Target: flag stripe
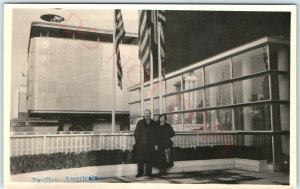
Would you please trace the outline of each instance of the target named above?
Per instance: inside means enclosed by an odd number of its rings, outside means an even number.
[[[149,22],[148,17],[149,15],[147,11],[145,10],[141,10],[143,11],[139,11],[139,57],[144,67],[144,69],[149,75],[150,73],[150,47],[149,28]]]
[[[160,41],[160,47],[157,48],[160,48],[161,56],[160,55],[162,66],[162,75],[164,78],[165,80],[165,63],[166,55],[165,36],[166,24],[166,20],[165,11],[163,10],[159,10],[158,13],[158,21],[160,25],[160,37],[159,35]]]
[[[115,41],[116,45],[115,48],[116,57],[117,71],[118,87],[119,85],[122,90],[122,79],[123,75],[121,63],[121,60],[119,48],[119,44],[120,44],[122,40],[125,35],[124,23],[122,17],[121,10],[115,10],[115,24],[116,28],[115,35]]]

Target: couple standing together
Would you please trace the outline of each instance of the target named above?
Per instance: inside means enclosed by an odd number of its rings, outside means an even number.
[[[147,109],[144,114],[144,119],[138,121],[134,134],[136,146],[136,150],[138,167],[138,173],[135,177],[140,177],[144,175],[144,167],[146,167],[146,176],[152,176],[152,167],[153,165],[157,166],[160,170],[160,175],[167,175],[167,168],[172,167],[173,165],[173,161],[171,155],[171,151],[173,143],[171,139],[175,134],[173,129],[170,124],[166,123],[167,118],[165,114],[160,114],[157,122],[151,119],[151,111]]]

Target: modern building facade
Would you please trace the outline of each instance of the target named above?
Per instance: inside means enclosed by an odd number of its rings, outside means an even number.
[[[289,40],[287,39],[272,37],[265,37],[227,51],[166,75],[166,81],[162,83],[163,88],[162,93],[162,102],[159,99],[159,87],[160,82],[155,78],[153,82],[154,89],[150,91],[150,82],[146,82],[144,86],[144,94],[141,94],[141,86],[139,85],[129,88],[131,96],[130,102],[131,130],[134,130],[136,124],[145,109],[151,109],[151,95],[153,95],[153,102],[154,119],[158,117],[159,111],[159,104],[163,103],[163,112],[167,114],[168,122],[173,126],[174,130],[181,131],[203,132],[206,133],[222,132],[226,133],[239,134],[240,139],[235,145],[241,145],[250,146],[258,144],[262,144],[269,162],[275,162],[279,159],[281,154],[289,154],[289,81],[290,59]],[[141,110],[141,99],[143,99],[143,103],[144,110]]]
[[[32,126],[49,126],[49,122],[46,123],[45,120],[54,120],[50,126],[59,126],[58,131],[75,130],[104,131],[111,132],[111,122],[113,95],[113,55],[113,32],[109,30],[104,30],[53,23],[41,22],[32,22],[28,47],[27,72],[24,70],[27,81],[24,88],[19,95],[19,116],[21,120],[15,120],[15,124],[25,122]],[[124,74],[136,66],[138,58],[137,55],[137,34],[127,33],[120,48]],[[128,130],[129,105],[127,101],[120,100],[116,100],[116,131],[123,130]],[[116,86],[116,99],[129,99],[129,92]],[[123,77],[123,87],[127,88],[132,85],[127,77]],[[26,116],[30,119],[42,118],[39,120],[26,120]],[[27,127],[27,131],[34,131],[32,127]],[[57,128],[51,127],[56,131]],[[42,127],[38,129],[40,131]]]

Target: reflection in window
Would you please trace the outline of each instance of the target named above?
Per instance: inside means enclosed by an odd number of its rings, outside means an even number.
[[[193,89],[194,88],[198,87],[203,86],[203,69],[201,68],[202,69],[198,69],[194,71],[187,73],[183,75],[183,90]]]
[[[167,84],[166,92],[167,94],[170,93],[177,92],[181,91],[181,76],[179,76],[174,78],[168,79],[166,84]]]
[[[256,106],[239,107],[234,109],[235,115],[235,122],[236,130],[243,130],[247,131],[258,130],[270,130],[271,128],[270,115],[270,106],[268,105],[254,105]]]
[[[236,56],[232,58],[233,70],[233,76],[234,78],[248,75],[259,72],[264,71],[268,69],[268,58],[267,47],[262,47],[257,49],[241,54]]]
[[[264,76],[258,77],[236,82],[233,83],[234,97],[234,103],[244,103],[262,100],[268,100],[269,98],[269,79],[268,74]]]
[[[205,82],[206,86],[208,84],[219,82],[226,80],[228,80],[230,77],[230,60],[228,59],[225,60],[205,67]]]
[[[205,89],[205,97],[206,107],[220,106],[225,105],[231,104],[231,86],[230,84],[226,84],[224,85],[223,85],[212,87]]]
[[[285,104],[277,104],[273,105],[273,110],[274,126],[274,130],[289,130],[289,105]]]
[[[206,114],[206,130],[213,130],[211,131],[218,130],[231,130],[232,128],[232,113],[231,109],[218,109],[220,110],[215,110],[207,111]]]
[[[148,87],[144,87],[144,99],[151,98],[152,94],[152,92],[150,90],[150,86],[146,86]]]
[[[199,130],[203,130],[204,128],[204,119],[205,113],[203,112],[190,112],[188,113],[184,113],[183,120],[184,118],[184,126],[200,127],[199,128]]]
[[[277,75],[272,75],[272,91],[273,99],[276,100],[289,100],[290,92],[290,84],[288,75],[284,75],[281,74]]]
[[[134,127],[137,123],[141,118],[142,117],[130,117],[130,125],[134,125]]]
[[[176,94],[178,95],[174,95],[166,97],[166,106],[167,112],[173,111],[177,111],[182,109],[181,104],[182,104],[181,101],[181,94]]]
[[[159,112],[160,109],[159,100],[158,98],[153,100],[154,110],[153,114],[159,114],[160,110]]]
[[[280,45],[277,44],[277,45],[274,44],[273,46],[271,43],[270,48],[270,55],[271,69],[276,70],[285,71],[289,71],[290,67],[290,58],[289,48],[288,46]]]
[[[183,96],[183,109],[186,110],[191,110],[201,108],[203,108],[203,90],[196,90],[198,91],[193,91],[184,93]]]
[[[130,104],[130,116],[135,116],[140,115],[140,105],[142,104],[138,103],[133,103],[135,104]]]
[[[144,102],[144,106],[143,109],[144,107],[143,113],[143,115],[146,109],[151,110],[151,100],[145,100]],[[152,112],[151,111],[151,113],[152,113]]]
[[[167,118],[168,124],[169,122],[172,126],[181,125],[182,123],[182,114],[167,114]]]
[[[137,90],[130,91],[130,101],[132,102],[141,100],[140,97],[140,89],[135,89]]]
[[[157,82],[153,84],[153,89],[152,91],[151,86],[148,86],[144,88],[144,97],[145,99],[150,98],[153,96],[154,97],[158,97],[159,95],[159,84],[161,83]],[[162,86],[162,93],[164,90],[164,83]],[[162,94],[164,94],[163,92]]]

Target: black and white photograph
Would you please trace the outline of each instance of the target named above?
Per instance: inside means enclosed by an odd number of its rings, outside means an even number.
[[[250,185],[263,187],[270,185],[274,188],[288,188],[295,185],[296,161],[296,107],[296,65],[295,24],[296,5],[141,5],[59,4],[5,4],[4,9],[5,38],[4,84],[6,88],[4,121],[4,157],[6,169],[7,184],[28,184],[35,188],[55,184],[87,184],[122,183],[128,187],[139,183],[164,184],[169,187],[180,184],[193,184],[198,187],[216,184],[231,186]]]

